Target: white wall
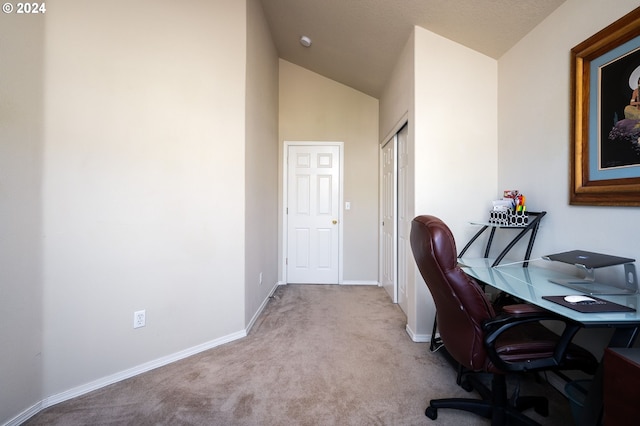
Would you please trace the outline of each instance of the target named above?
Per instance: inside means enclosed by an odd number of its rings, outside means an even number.
[[[0,334],[3,345],[0,358],[0,423],[22,421],[45,406],[243,335],[277,281],[278,59],[258,0],[231,0],[176,2],[147,0],[134,3],[121,0],[98,4],[59,0],[41,16],[2,15],[0,55],[5,58],[0,81],[0,253],[3,265]],[[133,311],[146,308],[147,327],[133,330]],[[266,285],[259,286],[250,278],[262,270]]]
[[[485,217],[491,201],[497,196],[497,61],[417,26],[415,27],[415,215],[431,214],[439,217],[449,225],[456,238],[457,246],[462,246],[466,240],[476,229],[468,225],[469,221]],[[434,308],[420,279],[416,285],[417,316],[415,333],[419,335],[431,333]]]
[[[438,216],[450,226],[460,246],[476,230],[467,223],[486,216],[492,199],[496,198],[497,164],[497,61],[419,27],[415,28],[398,60],[381,99],[381,135],[387,135],[405,112],[409,120],[409,141],[413,156],[413,199],[408,207],[413,216],[427,214]],[[409,306],[407,314],[407,329],[414,340],[429,340],[435,311],[432,299],[410,256],[408,266],[412,271],[407,283]]]
[[[343,212],[344,246],[344,264],[343,279],[345,283],[378,283],[378,100],[327,78],[280,59],[279,126],[280,150],[285,141],[344,141],[344,201],[351,202],[351,209]],[[282,164],[279,178],[282,179]]]
[[[0,425],[42,398],[42,333],[43,317],[42,294],[42,217],[41,186],[43,139],[43,96],[44,20],[43,16],[19,16],[4,14],[0,16],[0,88]]]
[[[246,4],[235,0],[195,1],[189,5],[168,1],[119,1],[98,2],[59,1],[46,12],[45,108],[43,188],[44,280],[44,395],[55,394],[117,372],[243,330],[245,324],[244,305],[245,100]],[[147,327],[132,329],[133,311],[146,308]]]
[[[380,144],[386,143],[402,126],[405,120],[409,120],[409,138],[412,143],[412,138],[414,123],[413,117],[414,109],[414,50],[415,38],[413,30],[395,62],[393,69],[386,83],[379,102],[379,126]]]
[[[247,66],[245,177],[245,279],[246,301],[245,322],[250,325],[261,311],[261,307],[278,281],[278,184],[279,145],[278,140],[278,55],[271,38],[261,5],[258,0],[248,0],[247,5]],[[258,280],[262,273],[262,283]]]
[[[544,210],[548,212],[541,224],[532,255],[534,259],[545,254],[578,248],[620,255],[640,259],[640,228],[636,225],[640,212],[639,207],[597,207],[569,205],[570,130],[570,49],[639,6],[636,0],[621,0],[614,2],[599,0],[568,0],[499,60],[499,188],[516,188],[526,194],[530,210]],[[610,332],[606,330],[590,330],[579,335],[577,341],[597,354],[601,354]],[[609,271],[613,278],[623,280],[623,274]],[[521,248],[513,252],[515,256],[521,256]]]
[[[569,205],[570,130],[570,49],[638,6],[638,2],[634,0],[607,2],[600,0],[568,0],[499,60],[499,173],[498,182],[500,188],[517,188],[527,195],[530,210],[546,210],[549,214],[543,219],[533,252],[534,257],[551,252],[579,248],[621,255],[640,259],[640,228],[636,226],[640,211],[637,207],[590,207]]]
[[[419,27],[416,27],[416,78],[415,99],[416,106],[415,167],[416,214],[433,214],[446,221],[454,232],[458,244],[463,243],[466,237],[469,221],[485,217],[493,199],[497,196],[497,61]]]

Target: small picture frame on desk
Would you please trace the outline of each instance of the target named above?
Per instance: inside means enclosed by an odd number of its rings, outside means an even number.
[[[570,203],[576,205],[640,206],[640,7],[620,19],[571,49],[571,117],[572,123]]]

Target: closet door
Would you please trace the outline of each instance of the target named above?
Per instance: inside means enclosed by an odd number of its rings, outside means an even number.
[[[409,236],[412,217],[408,209],[410,199],[409,188],[410,167],[409,156],[408,126],[406,123],[381,149],[381,215],[382,219],[381,228],[381,240],[380,271],[381,283],[394,303],[398,303],[404,312],[408,314],[408,301],[407,280],[414,264],[410,248]]]
[[[381,235],[381,283],[383,287],[387,292],[394,303],[397,303],[398,298],[397,285],[397,235],[396,223],[397,207],[397,186],[396,182],[397,170],[396,152],[397,138],[396,134],[382,147],[381,158],[381,172],[382,176],[381,205],[382,228]]]
[[[409,178],[410,180],[410,172],[408,130],[408,126],[406,123],[403,128],[397,133],[397,213],[397,263],[398,267],[397,280],[397,302],[405,313],[408,313],[408,304],[407,289],[408,275],[414,271],[414,261],[410,246],[410,234],[411,222],[413,218],[409,211],[410,189]]]

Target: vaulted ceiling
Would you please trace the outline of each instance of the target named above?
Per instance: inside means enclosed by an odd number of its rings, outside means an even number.
[[[378,98],[400,52],[406,43],[414,26],[419,26],[484,54],[497,59],[566,0],[261,0],[279,56],[288,61]],[[309,49],[300,44],[301,36],[307,36],[313,41]]]

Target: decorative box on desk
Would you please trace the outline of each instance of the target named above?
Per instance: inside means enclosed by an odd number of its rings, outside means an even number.
[[[505,210],[501,211],[491,210],[489,217],[489,223],[494,225],[503,226],[522,226],[527,225],[528,221],[528,216],[526,211],[521,211]]]

